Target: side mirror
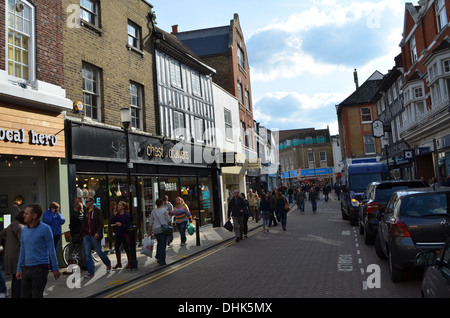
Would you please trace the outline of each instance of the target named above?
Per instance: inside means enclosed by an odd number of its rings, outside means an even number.
[[[416,265],[421,266],[428,266],[437,265],[441,262],[440,261],[437,257],[437,253],[432,251],[428,251],[430,252],[422,252],[416,255]]]

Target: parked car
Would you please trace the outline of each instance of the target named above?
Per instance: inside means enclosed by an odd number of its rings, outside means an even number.
[[[424,271],[421,292],[422,298],[450,298],[450,238],[438,254],[431,252],[422,252],[417,255],[416,261],[419,266],[426,266]]]
[[[376,253],[379,258],[389,260],[391,280],[395,282],[404,280],[404,271],[416,266],[416,255],[421,252],[432,251],[439,251],[444,245],[448,237],[450,237],[450,188],[441,187],[436,190],[430,188],[410,189],[397,191],[393,193],[380,220],[378,231],[375,242],[375,249]]]
[[[364,235],[364,240],[366,244],[373,244],[378,231],[378,227],[380,215],[384,210],[393,192],[404,189],[411,188],[421,188],[425,186],[423,182],[418,180],[393,180],[389,181],[385,181],[371,182],[367,187],[362,202],[359,207],[359,233]]]

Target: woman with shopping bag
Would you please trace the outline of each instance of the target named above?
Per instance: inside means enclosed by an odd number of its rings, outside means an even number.
[[[167,209],[162,207],[163,203],[162,199],[158,198],[156,201],[157,208],[152,211],[150,215],[149,222],[149,233],[153,233],[156,237],[157,244],[155,257],[160,265],[166,265],[166,253],[167,237],[164,231],[163,232],[163,227],[167,225],[171,226],[170,218]]]

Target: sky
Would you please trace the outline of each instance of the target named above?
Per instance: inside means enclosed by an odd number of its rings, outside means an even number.
[[[172,31],[172,25],[177,24],[179,32],[229,25],[236,12],[239,16],[240,25],[244,34],[250,68],[251,85],[254,119],[271,130],[282,130],[308,128],[323,129],[329,127],[331,135],[338,134],[336,106],[356,90],[353,73],[356,68],[360,85],[376,71],[386,74],[394,65],[394,59],[401,51],[399,45],[402,38],[405,3],[410,2],[417,6],[417,1],[391,0],[279,0],[275,1],[259,0],[232,0],[222,1],[190,0],[147,0],[154,6],[153,10],[156,15],[157,26],[168,32]]]

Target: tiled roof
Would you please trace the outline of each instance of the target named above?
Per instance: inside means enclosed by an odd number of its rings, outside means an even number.
[[[175,36],[179,39],[194,52],[199,56],[204,56],[217,54],[228,53],[229,51],[229,26],[220,27],[214,28],[197,30],[185,32],[176,33]]]

